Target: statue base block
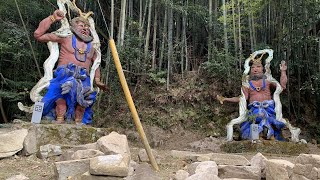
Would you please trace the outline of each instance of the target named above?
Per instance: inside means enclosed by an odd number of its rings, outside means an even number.
[[[238,153],[253,152],[257,152],[275,154],[300,155],[298,154],[305,153],[309,153],[309,150],[307,145],[306,144],[302,144],[290,142],[285,142],[269,140],[257,140],[253,141],[249,140],[244,140],[242,141],[237,141],[227,142],[221,145],[220,148],[223,151],[227,153]]]

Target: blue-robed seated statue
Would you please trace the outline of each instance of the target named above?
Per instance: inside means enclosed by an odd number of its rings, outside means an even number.
[[[269,49],[255,51],[245,62],[245,68],[242,79],[241,95],[238,97],[234,97],[228,98],[218,95],[217,98],[222,105],[225,102],[234,102],[239,103],[239,117],[232,120],[227,124],[227,141],[233,141],[233,125],[240,124],[241,138],[244,139],[252,139],[252,124],[257,124],[258,126],[257,130],[261,138],[282,141],[286,140],[282,137],[282,133],[283,128],[288,127],[291,133],[291,140],[298,143],[299,139],[300,129],[292,126],[287,120],[282,117],[282,106],[279,95],[286,88],[287,80],[286,72],[287,68],[285,61],[281,61],[280,68],[281,74],[280,79],[280,83],[271,76],[270,63],[273,57],[273,50]],[[276,90],[272,93],[272,88]]]

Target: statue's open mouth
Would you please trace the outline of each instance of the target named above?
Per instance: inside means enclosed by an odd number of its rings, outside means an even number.
[[[86,31],[82,31],[81,34],[85,36],[88,36]]]

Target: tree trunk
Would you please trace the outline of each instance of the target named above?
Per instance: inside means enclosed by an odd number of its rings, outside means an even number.
[[[268,38],[267,36],[267,41],[265,42],[270,43],[271,43],[271,1],[269,1],[268,8],[268,19],[267,17],[268,21],[267,27],[268,26],[267,28],[268,32],[267,30],[268,33],[267,34]]]
[[[8,121],[4,110],[2,101],[2,97],[0,97],[0,112],[2,116],[3,121],[4,123],[8,123]]]
[[[162,68],[164,57],[165,45],[167,41],[166,39],[167,37],[167,29],[168,25],[167,20],[168,18],[167,11],[168,13],[167,8],[165,8],[164,20],[163,24],[164,22],[163,26],[162,37],[161,47],[159,61],[159,68],[158,68],[160,72],[162,69]]]
[[[301,95],[300,91],[297,92],[298,94],[298,98],[297,96],[298,100],[297,104],[298,108],[297,113],[298,120],[300,123],[301,118],[301,114],[300,111],[301,113],[300,107],[301,109]],[[298,87],[296,87],[300,90],[301,88],[301,70],[300,63],[299,61],[297,66],[298,72]],[[298,48],[298,57],[302,57],[301,50],[302,49]]]
[[[221,1],[223,2],[223,19],[224,35],[224,45],[226,55],[228,52],[228,45],[229,47],[228,43],[228,39],[227,28],[227,23],[226,18],[227,20],[226,4],[225,0]]]
[[[143,30],[143,0],[140,0],[139,13],[139,38],[142,38]]]
[[[252,23],[251,24],[252,28],[252,32],[253,44],[254,50],[256,46],[256,33],[255,22],[253,13],[251,13],[251,19]],[[281,28],[280,26],[279,28]]]
[[[180,13],[176,13],[175,16],[175,20],[173,24],[174,24],[176,32],[175,33],[174,47],[173,52],[174,56],[173,57],[173,62],[172,66],[173,68],[173,72],[177,72],[179,73],[181,68],[179,69],[178,57],[178,53],[179,55],[183,49],[182,46],[180,39],[181,35],[181,15]]]
[[[167,87],[166,85],[167,90],[169,90],[170,78],[170,76],[172,72],[172,61],[173,45],[172,40],[173,34],[172,36],[173,26],[173,12],[171,4],[169,8],[168,6],[168,54],[167,71]]]
[[[114,39],[113,38],[114,34],[114,0],[111,0],[111,7],[110,22],[111,20],[110,25],[110,38]],[[105,71],[107,72],[106,75],[106,79],[105,84],[108,85],[109,75],[110,71],[109,73],[110,63],[111,57],[110,48],[108,48],[107,55],[107,62],[105,67],[106,67]]]
[[[152,0],[149,0],[148,11],[148,19],[146,33],[145,43],[144,52],[144,61],[145,67],[144,72],[148,71],[147,70],[147,68],[149,64],[148,60],[149,46],[150,34],[151,20],[152,4]]]
[[[118,39],[118,43],[116,44],[120,47],[122,47],[124,43],[124,35],[125,31],[126,17],[126,4],[127,0],[122,0],[121,3],[120,21],[119,26]]]
[[[291,62],[292,61],[294,60],[290,60],[290,57],[292,52],[292,48],[293,30],[293,18],[291,15],[291,18],[289,20],[288,27],[290,36],[289,37],[289,42],[288,49],[286,53],[286,57],[288,65],[287,71],[288,75],[290,74],[290,70]],[[289,75],[288,77],[287,88],[288,96],[288,100],[289,104],[288,109],[289,114],[291,114],[291,109],[290,102],[292,101],[291,98],[291,88],[290,84],[291,80]],[[290,13],[294,13],[293,12],[292,2],[288,1],[289,5],[288,4]],[[294,107],[292,107],[293,109],[294,112]]]
[[[320,38],[318,38],[318,73],[320,73]]]
[[[236,26],[235,13],[235,6],[234,8],[235,3],[234,0],[231,1],[232,5],[232,12],[233,28],[233,35],[234,45],[234,49],[235,57],[238,51],[237,42]]]
[[[128,17],[133,18],[133,0],[128,0]]]
[[[183,34],[185,54],[185,70],[188,71],[189,67],[188,68],[189,63],[188,50],[187,38],[186,34],[187,22],[187,14],[184,14],[183,17]],[[184,7],[185,5],[185,9],[188,9],[188,0],[183,1],[185,2]]]
[[[155,11],[154,16],[154,20],[153,35],[153,44],[152,59],[152,70],[155,70],[156,68],[156,58],[157,42],[156,44],[157,36],[157,29],[158,19],[157,14],[158,16],[158,11],[157,2],[155,2],[154,13]]]
[[[254,48],[253,37],[253,32],[252,25],[251,16],[252,18],[251,13],[249,13],[248,18],[249,30],[250,38],[250,42],[251,52],[254,52]]]
[[[218,19],[218,15],[219,3],[220,1],[219,0],[215,0],[214,11],[214,17],[215,19],[213,27],[213,36],[214,42],[213,44],[216,48],[217,46],[217,37],[216,32],[218,32],[218,28],[216,28],[216,19]]]
[[[242,39],[241,35],[242,37],[241,28],[241,9],[240,0],[238,0],[237,6],[239,7],[237,7],[238,11],[238,31],[239,39],[238,37],[239,41],[238,39],[239,47],[239,68],[241,71],[242,67],[242,57],[243,59],[242,54],[243,51],[242,46]]]
[[[207,57],[209,61],[212,57],[211,57],[212,55],[212,32],[213,34],[212,29],[213,25],[211,24],[213,24],[212,15],[212,0],[209,0],[209,28],[208,32],[209,30],[208,35],[208,57]]]

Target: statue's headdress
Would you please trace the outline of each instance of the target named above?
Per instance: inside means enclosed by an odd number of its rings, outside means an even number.
[[[84,22],[84,23],[89,25],[90,24],[88,20],[88,16],[89,17],[94,14],[92,13],[94,12],[90,11],[86,13],[82,12],[80,8],[78,8],[75,2],[75,0],[72,1],[72,2],[77,11],[78,11],[79,15],[79,16],[72,19],[71,23],[78,22],[76,21],[80,21]]]
[[[76,10],[78,11],[79,15],[79,16],[72,19],[71,22],[71,26],[70,28],[71,30],[74,34],[85,42],[90,42],[94,39],[93,38],[91,35],[87,36],[84,36],[78,32],[77,32],[75,28],[78,23],[79,22],[83,22],[86,26],[90,27],[90,23],[88,19],[93,13],[94,12],[90,11],[87,13],[83,13],[80,8],[78,8],[75,2],[75,0],[73,0],[72,3]]]
[[[93,15],[93,13],[94,12],[90,11],[86,13],[83,13],[80,8],[78,8],[75,2],[75,0],[72,1],[72,2],[74,6],[78,11],[79,15],[79,17],[81,17],[87,20],[89,16]]]
[[[264,51],[260,56],[261,57],[253,56],[251,53],[250,60],[250,64],[262,64],[262,59],[265,53]]]

